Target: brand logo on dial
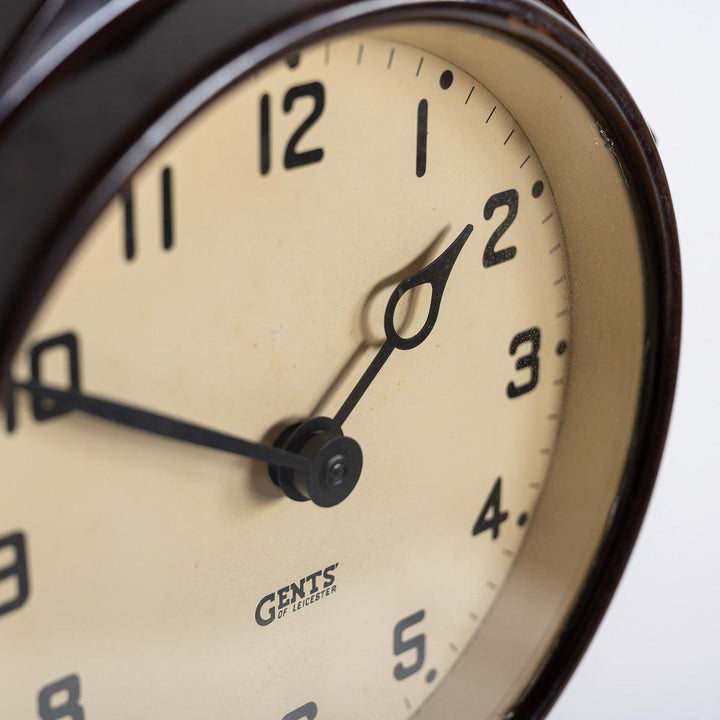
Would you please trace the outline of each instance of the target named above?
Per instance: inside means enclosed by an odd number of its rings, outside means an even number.
[[[255,611],[255,619],[259,626],[267,626],[277,619],[284,617],[290,612],[296,612],[336,592],[336,583],[335,572],[340,563],[334,563],[303,578],[279,589],[263,597],[258,604]]]

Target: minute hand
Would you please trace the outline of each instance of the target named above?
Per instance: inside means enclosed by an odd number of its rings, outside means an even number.
[[[463,247],[473,230],[473,226],[468,224],[448,248],[430,264],[416,273],[402,280],[396,287],[387,304],[384,317],[384,327],[386,340],[333,419],[339,426],[343,424],[392,353],[394,349],[407,350],[417,347],[429,336],[436,323],[444,290],[453,267]],[[424,325],[416,334],[408,338],[402,337],[395,328],[394,316],[399,300],[408,291],[427,282],[432,286],[432,294],[428,315]]]
[[[214,449],[254,459],[278,466],[302,470],[307,470],[310,466],[310,461],[303,456],[286,450],[250,441],[146,410],[97,397],[84,394],[74,390],[64,390],[47,387],[35,382],[13,382],[14,387],[26,390],[39,398],[45,398],[55,401],[64,408],[74,410],[124,426],[168,438],[207,448]]]

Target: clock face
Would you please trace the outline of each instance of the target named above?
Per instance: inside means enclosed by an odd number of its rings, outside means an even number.
[[[118,706],[129,717],[248,717],[288,720],[340,717],[410,718],[449,679],[480,632],[515,566],[558,456],[575,350],[574,299],[577,288],[563,215],[543,158],[509,108],[474,75],[433,51],[375,33],[358,33],[319,43],[262,68],[203,109],[134,174],[84,237],[37,312],[13,361],[0,458],[0,643],[14,652],[0,656],[3,714],[15,717],[118,717]],[[631,409],[638,386],[634,375],[624,388]]]

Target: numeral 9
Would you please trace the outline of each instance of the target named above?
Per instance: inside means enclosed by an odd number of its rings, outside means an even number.
[[[0,616],[19,608],[26,602],[29,595],[29,584],[25,540],[23,533],[17,532],[0,539],[0,555],[4,548],[11,548],[14,553],[14,561],[6,567],[0,567],[0,588],[9,584],[9,579],[14,577],[16,585],[13,598],[0,605]]]

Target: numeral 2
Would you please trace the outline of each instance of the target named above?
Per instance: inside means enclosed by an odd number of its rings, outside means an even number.
[[[506,217],[492,234],[484,250],[483,257],[483,267],[488,268],[515,258],[517,250],[516,246],[510,246],[496,250],[497,244],[513,223],[517,216],[519,203],[519,196],[517,190],[511,189],[490,196],[484,207],[484,220],[491,220],[497,208],[507,207],[508,211]]]

